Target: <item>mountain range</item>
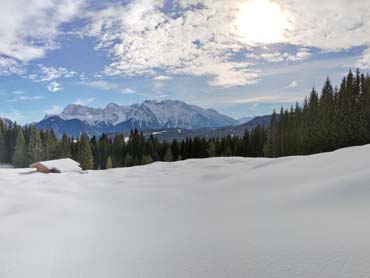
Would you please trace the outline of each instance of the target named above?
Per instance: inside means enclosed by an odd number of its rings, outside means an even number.
[[[113,103],[108,104],[105,108],[95,108],[74,104],[68,105],[60,114],[54,115],[45,115],[43,120],[34,124],[38,129],[53,129],[56,135],[60,138],[64,132],[70,136],[78,137],[83,132],[91,136],[94,135],[121,133],[127,133],[136,128],[147,133],[155,133],[159,135],[167,133],[167,136],[171,134],[175,134],[183,136],[193,136],[211,134],[228,134],[234,131],[239,134],[243,132],[250,119],[245,119],[239,121],[220,113],[213,109],[206,109],[177,100],[165,100],[161,101],[147,100],[142,103],[128,106],[120,105]]]

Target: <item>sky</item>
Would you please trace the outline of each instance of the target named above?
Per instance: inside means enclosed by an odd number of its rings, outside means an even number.
[[[95,107],[103,107],[112,102],[124,105],[139,103],[147,99],[176,99],[207,108],[214,108],[220,112],[235,118],[268,114],[282,106],[288,107],[306,96],[314,86],[319,91],[328,75],[336,85],[349,69],[359,68],[364,72],[369,72],[370,65],[370,2],[346,0],[122,0],[14,0],[1,2],[0,17],[0,115],[23,124],[41,120],[45,114],[59,114],[67,104],[73,103]]]

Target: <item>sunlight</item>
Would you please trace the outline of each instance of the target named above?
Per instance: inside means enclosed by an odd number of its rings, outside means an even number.
[[[237,32],[244,42],[255,43],[276,43],[284,40],[284,32],[288,26],[288,21],[286,16],[279,5],[269,0],[250,0],[240,6],[239,13],[236,20]]]

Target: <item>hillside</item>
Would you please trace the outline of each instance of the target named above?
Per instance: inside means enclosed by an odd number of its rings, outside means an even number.
[[[30,173],[29,169],[0,169],[0,277],[12,278],[17,277],[176,277],[181,278],[210,277],[263,277],[306,278],[311,277],[362,278],[369,277],[370,246],[369,241],[370,224],[367,220],[370,212],[370,192],[369,183],[370,145],[304,157],[289,157],[277,159],[219,158],[200,160],[191,160],[173,163],[156,163],[148,166],[102,171],[90,171],[85,174],[71,174],[49,175]]]

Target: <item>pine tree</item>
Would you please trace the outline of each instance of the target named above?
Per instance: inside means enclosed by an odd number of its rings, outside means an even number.
[[[23,133],[21,128],[18,128],[16,143],[12,161],[14,167],[19,168],[27,167],[29,163],[28,159],[27,150],[27,149]]]
[[[145,155],[144,155],[141,162],[141,165],[151,164],[153,161],[153,160],[149,154]]]
[[[124,160],[124,167],[129,167],[133,166],[134,163],[133,160],[132,156],[128,153],[127,153]]]
[[[173,156],[170,148],[168,147],[163,158],[163,161],[168,162],[172,162],[173,160]]]
[[[207,151],[208,155],[208,157],[215,157],[216,155],[216,149],[215,142],[212,140],[211,139],[208,143]]]
[[[0,164],[5,163],[6,161],[6,150],[5,139],[4,132],[5,130],[1,120],[0,121]]]
[[[71,148],[69,139],[66,134],[63,134],[63,135],[59,143],[58,152],[58,157],[61,158],[70,158],[71,156]]]
[[[35,127],[30,127],[29,137],[28,150],[28,154],[29,162],[32,163],[37,162],[42,160],[44,152],[43,147],[39,133]]]
[[[82,169],[84,170],[88,170],[93,169],[94,164],[88,135],[84,133],[81,136],[77,146],[77,160],[80,164]]]
[[[123,153],[124,155],[124,149],[125,145],[124,138],[123,134],[117,134],[114,138],[112,146],[112,156],[113,166],[116,167],[123,167],[124,162],[124,158]]]
[[[108,156],[107,162],[105,167],[106,169],[110,169],[113,168],[113,164],[112,160],[110,156]]]

